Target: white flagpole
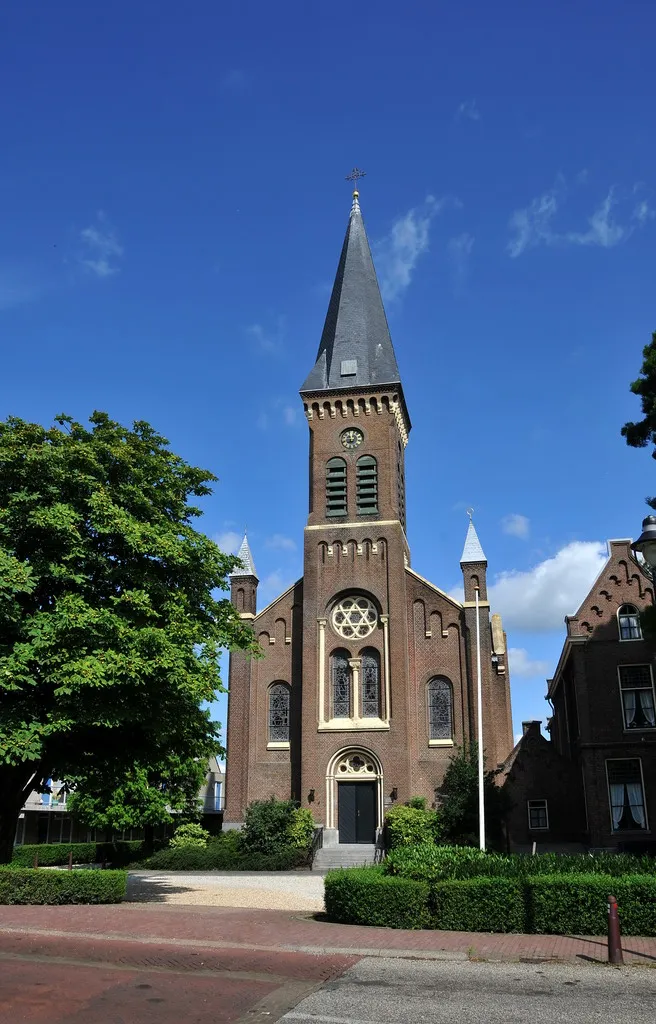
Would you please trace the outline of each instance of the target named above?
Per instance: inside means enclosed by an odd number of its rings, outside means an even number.
[[[476,644],[477,666],[477,714],[478,770],[479,822],[479,846],[481,850],[485,850],[485,819],[484,796],[484,762],[483,739],[481,654],[479,601],[479,589],[477,585],[475,592],[476,612]]]

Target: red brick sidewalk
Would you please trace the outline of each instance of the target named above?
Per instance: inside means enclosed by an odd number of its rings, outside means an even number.
[[[497,960],[537,959],[607,961],[606,938],[422,931],[408,931],[340,925],[314,919],[310,914],[217,907],[189,907],[160,904],[123,904],[118,906],[0,907],[0,945],[17,932],[36,937],[70,937],[102,944],[112,939],[130,942],[152,941],[164,946],[197,946],[214,951],[231,949],[270,952],[293,952],[326,955],[402,955],[435,958],[446,957]],[[624,938],[625,962],[656,966],[656,937],[650,938]]]

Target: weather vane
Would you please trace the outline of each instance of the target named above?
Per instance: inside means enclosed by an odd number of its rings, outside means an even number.
[[[356,167],[354,167],[350,174],[346,176],[345,180],[353,182],[354,188],[357,192],[358,188],[358,180],[366,175],[366,172],[363,171]]]

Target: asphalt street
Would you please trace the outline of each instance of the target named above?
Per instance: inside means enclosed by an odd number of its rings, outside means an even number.
[[[587,964],[580,965],[419,961],[387,958],[367,958],[302,1001],[281,1019],[296,1024],[418,1024],[446,1022],[461,1024],[585,1024],[598,1021],[617,1024],[652,1024],[656,1016],[656,969],[644,967],[620,968]]]

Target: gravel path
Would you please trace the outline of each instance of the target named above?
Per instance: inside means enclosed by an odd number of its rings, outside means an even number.
[[[152,872],[130,872],[128,883],[128,900],[132,902],[164,902],[168,904],[239,907],[307,911],[323,911],[323,876],[318,874],[295,872],[221,872],[203,873],[181,872]]]

